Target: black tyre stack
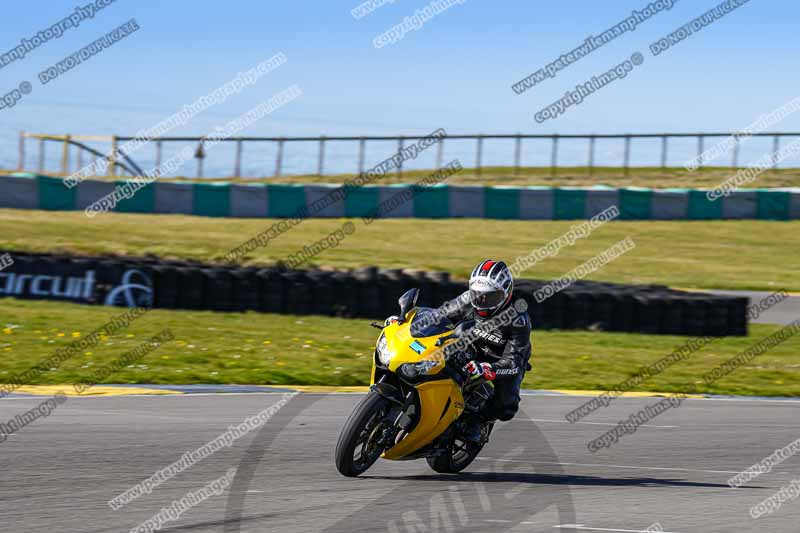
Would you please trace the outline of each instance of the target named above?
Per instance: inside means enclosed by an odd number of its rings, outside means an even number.
[[[435,306],[460,294],[467,289],[465,281],[453,281],[448,273],[368,267],[349,271],[307,270],[291,270],[275,267],[259,268],[203,264],[199,262],[168,260],[151,257],[77,257],[61,255],[11,253],[16,263],[4,271],[35,275],[83,277],[88,270],[94,270],[97,280],[94,292],[82,303],[103,304],[107,293],[120,284],[126,271],[138,270],[148,277],[152,286],[154,306],[160,308],[223,311],[241,311],[379,319],[397,313],[397,300],[407,289],[420,288],[420,305]],[[630,285],[579,281],[539,302],[534,294],[548,282],[520,278],[516,283],[515,296],[526,299],[534,329],[584,329],[655,334],[724,336],[747,334],[747,298],[681,291],[658,285]],[[42,298],[34,295],[21,295],[25,298]]]

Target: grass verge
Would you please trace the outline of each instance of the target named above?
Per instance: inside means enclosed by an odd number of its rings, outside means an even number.
[[[364,385],[368,382],[376,331],[364,320],[348,320],[324,317],[152,310],[125,329],[44,374],[31,384],[73,384],[93,371],[108,364],[167,327],[176,337],[142,359],[105,380],[109,383],[146,384],[277,384]],[[534,331],[533,338],[533,371],[526,376],[524,387],[538,389],[604,390],[635,373],[639,367],[655,362],[686,341],[686,337],[588,332]],[[792,338],[706,389],[699,376],[777,330],[777,326],[753,325],[749,337],[719,338],[695,354],[642,385],[637,391],[698,392],[725,394],[800,396],[800,382],[796,379],[800,365],[800,339]],[[70,342],[88,334],[123,310],[115,308],[3,299],[0,316],[0,383],[11,374],[22,372]]]
[[[797,268],[796,244],[800,222],[746,221],[617,221],[604,225],[588,236],[523,272],[524,277],[551,279],[559,277],[630,235],[637,247],[591,275],[587,279],[626,283],[652,283],[708,289],[800,290],[800,272]],[[89,220],[82,212],[61,212],[3,209],[0,213],[0,250],[24,252],[56,252],[80,254],[158,255],[156,256],[220,262],[227,252],[272,225],[275,219],[226,219],[172,215],[105,214]],[[304,266],[347,268],[374,265],[389,268],[414,268],[447,271],[460,278],[466,278],[475,264],[489,256],[510,262],[564,234],[579,221],[537,221],[389,219],[376,221],[368,226],[355,219],[355,232],[334,248],[325,250]],[[343,219],[309,219],[240,260],[246,264],[270,264],[284,259],[342,227]]]

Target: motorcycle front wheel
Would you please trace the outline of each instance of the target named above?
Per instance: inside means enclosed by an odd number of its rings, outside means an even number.
[[[335,454],[336,467],[341,474],[350,477],[354,477],[363,473],[375,463],[383,451],[382,446],[378,444],[386,423],[386,415],[389,409],[389,401],[374,391],[370,391],[357,405],[347,420],[340,434],[337,444]]]

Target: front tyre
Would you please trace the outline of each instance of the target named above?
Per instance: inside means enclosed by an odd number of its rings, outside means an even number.
[[[370,391],[359,403],[348,418],[340,434],[335,451],[335,460],[338,471],[344,476],[353,477],[360,475],[376,462],[383,450],[380,440],[386,425],[386,417],[389,407],[389,401],[374,391]]]

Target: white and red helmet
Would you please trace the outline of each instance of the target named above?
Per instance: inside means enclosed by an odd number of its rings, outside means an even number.
[[[512,297],[514,285],[512,272],[503,261],[485,260],[476,266],[472,272],[469,281],[469,292],[471,304],[480,317],[489,317],[506,306]]]

